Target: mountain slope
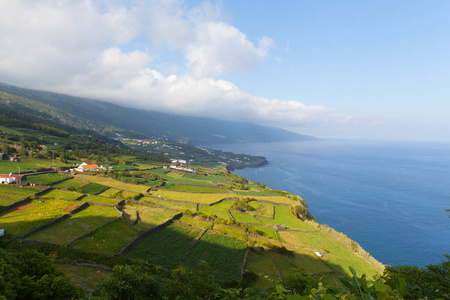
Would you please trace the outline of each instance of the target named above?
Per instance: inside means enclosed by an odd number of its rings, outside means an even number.
[[[46,122],[57,121],[80,130],[85,130],[111,136],[117,133],[125,134],[137,137],[150,136],[165,137],[171,140],[193,144],[232,143],[237,142],[265,142],[311,140],[313,137],[298,134],[281,129],[240,122],[225,121],[194,117],[180,116],[127,108],[101,101],[36,90],[27,89],[0,83],[0,107],[12,109],[29,116]]]

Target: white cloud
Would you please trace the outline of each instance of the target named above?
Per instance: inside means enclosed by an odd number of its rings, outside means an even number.
[[[0,81],[110,101],[121,105],[170,113],[254,122],[261,124],[290,128],[306,123],[349,122],[348,117],[321,106],[308,106],[298,101],[272,100],[246,94],[231,82],[217,79],[221,73],[250,69],[265,61],[274,42],[270,37],[261,37],[256,46],[237,28],[227,23],[221,12],[220,7],[206,2],[190,9],[183,1],[171,0],[135,1],[124,4],[120,1],[105,1],[73,0],[62,1],[0,0],[0,11],[4,12],[0,21]],[[176,66],[173,61],[158,61],[168,50],[178,52],[185,60]],[[153,65],[161,63],[184,69],[177,75],[165,75]],[[143,43],[145,47],[132,47]]]

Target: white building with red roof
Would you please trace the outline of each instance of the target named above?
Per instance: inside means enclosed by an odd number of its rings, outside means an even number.
[[[19,182],[21,182],[22,175],[14,175],[10,173],[11,174],[0,174],[0,184],[13,184]]]
[[[98,171],[104,167],[100,166],[100,168],[97,164],[93,164],[87,161],[85,162],[84,162],[78,167],[73,170],[81,172],[92,171]]]

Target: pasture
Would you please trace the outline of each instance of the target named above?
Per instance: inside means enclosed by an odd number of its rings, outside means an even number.
[[[88,184],[88,182],[81,180],[72,178],[56,184],[55,184],[51,186],[57,188],[62,189],[66,189],[74,191],[79,189],[84,185]]]
[[[161,224],[168,220],[178,213],[178,211],[171,210],[149,206],[128,203],[121,208],[125,220],[131,228],[139,232],[143,232],[151,228]]]
[[[88,233],[101,226],[121,216],[113,207],[107,207],[91,205],[89,207],[73,215],[69,219],[65,219],[49,227],[34,233],[26,238],[28,239],[64,245],[78,237]]]
[[[69,175],[57,173],[45,173],[47,174],[43,174],[27,176],[27,182],[28,182],[41,185],[50,185],[51,183],[59,181],[70,177]]]
[[[0,183],[0,206],[6,206],[21,200],[25,199],[25,198],[34,194],[43,189],[39,187],[27,187],[29,186],[20,187],[12,185],[1,185]]]
[[[183,257],[195,241],[201,232],[201,230],[196,228],[172,224],[164,229],[151,235],[143,240],[131,249],[129,256],[135,258],[139,258],[144,259],[154,264],[163,266],[170,269],[174,269],[178,267]]]
[[[75,177],[103,185],[109,187],[125,190],[131,191],[139,193],[145,193],[149,187],[147,186],[138,185],[126,183],[107,177],[103,176],[93,176],[81,174],[77,174]]]
[[[10,173],[15,174],[19,174],[19,167],[20,169],[20,173],[31,171],[35,171],[44,169],[45,167],[40,166],[32,163],[24,162],[19,162],[21,163],[16,162],[4,161],[0,161],[0,174],[8,174]]]
[[[183,264],[189,268],[197,269],[200,261],[205,260],[210,268],[210,272],[219,280],[238,280],[239,278],[243,261],[246,250],[246,244],[240,240],[235,238],[213,233],[207,232],[194,247]]]
[[[45,198],[61,199],[68,200],[74,200],[83,195],[81,194],[76,192],[60,190],[56,189],[51,189],[47,191],[46,191],[42,194],[39,195],[40,197]]]
[[[176,201],[165,200],[163,199],[145,196],[138,201],[140,201],[146,203],[150,203],[164,207],[175,209],[180,210],[178,211],[183,211],[187,210],[196,211],[197,204],[193,203],[180,202]]]
[[[212,194],[194,193],[190,193],[171,191],[167,191],[158,189],[160,190],[155,191],[151,191],[150,194],[156,197],[160,197],[163,199],[169,199],[183,201],[198,203],[204,204],[208,204],[213,203],[225,198],[230,197],[230,194]]]

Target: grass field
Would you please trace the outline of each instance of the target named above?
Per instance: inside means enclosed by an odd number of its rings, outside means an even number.
[[[183,216],[178,220],[181,222],[189,224],[193,226],[200,227],[206,229],[210,228],[213,223],[211,222],[204,221],[198,218],[192,218],[187,216]]]
[[[178,211],[169,210],[167,209],[128,203],[120,210],[122,210],[124,218],[131,227],[137,231],[142,232],[163,223],[178,213]],[[135,225],[134,223],[137,218],[137,222]]]
[[[80,174],[76,174],[78,175],[74,176],[85,180],[103,185],[114,188],[127,190],[139,193],[145,193],[146,191],[149,187],[145,186],[137,185],[126,183],[112,179],[112,178],[100,176],[92,176]]]
[[[107,190],[108,188],[109,187],[96,183],[89,183],[85,185],[84,185],[80,188],[80,192],[87,194],[97,195]]]
[[[71,244],[71,247],[88,252],[106,255],[112,255],[118,253],[139,234],[135,230],[130,229],[126,223],[121,219],[119,219],[98,230],[89,236],[78,240]]]
[[[27,182],[43,185],[48,185],[54,182],[56,182],[70,177],[69,175],[56,173],[48,173],[44,174],[28,176],[27,177]]]
[[[6,241],[10,238],[16,238],[34,228],[50,221],[69,211],[68,208],[73,204],[73,201],[55,200],[48,199],[43,201],[35,200],[28,204],[19,207],[13,210],[7,211],[0,214],[0,228],[5,229]]]
[[[363,259],[355,254],[355,252],[346,245],[332,236],[321,232],[310,232],[306,233],[302,232],[292,232],[283,231],[279,232],[280,238],[290,244],[303,247],[308,250],[321,252],[324,255],[322,259],[330,265],[336,270],[344,273],[349,276],[353,276],[349,270],[348,266],[352,266],[356,270],[359,275],[365,273],[369,278],[377,273],[372,266]]]
[[[265,226],[253,225],[252,226],[256,228],[258,232],[258,235],[264,236],[265,237],[276,240],[277,238],[275,231],[275,229],[270,227]]]
[[[214,231],[224,234],[228,236],[237,238],[241,240],[246,240],[246,235],[244,231],[235,226],[228,226],[223,224],[217,223],[216,222],[211,230]]]
[[[175,201],[165,200],[158,198],[150,197],[146,196],[142,198],[139,201],[146,203],[151,203],[164,207],[176,209],[182,211],[188,210],[195,211],[196,211],[197,204],[192,203],[188,203]]]
[[[24,199],[27,197],[32,195],[41,190],[42,190],[42,188],[34,187],[19,187],[12,185],[0,185],[0,206],[6,206],[16,202]]]
[[[64,163],[56,161],[52,161],[40,159],[32,158],[26,158],[26,161],[29,162],[44,166],[45,168],[58,167],[74,167],[73,164],[68,163]]]
[[[97,196],[93,195],[88,195],[80,199],[81,201],[86,202],[92,202],[110,204],[115,204],[122,200],[118,199],[114,199],[102,197]]]
[[[20,173],[44,169],[45,168],[32,163],[22,162],[21,163],[6,161],[0,161],[0,174],[10,174],[8,173],[18,174],[19,172],[19,167],[20,169]]]
[[[231,220],[231,217],[229,216],[228,209],[230,209],[232,205],[234,205],[235,201],[231,200],[225,200],[221,202],[210,206],[199,206],[199,211],[212,216],[216,215],[218,217],[225,220]]]
[[[41,197],[58,199],[73,200],[81,196],[82,196],[82,194],[75,192],[60,190],[56,189],[53,189],[49,190],[40,195]]]
[[[251,214],[263,216],[268,218],[272,218],[273,216],[274,206],[273,204],[255,201],[253,201],[249,203],[254,209],[255,207],[255,211],[250,212]]]
[[[123,199],[134,199],[137,195],[138,197],[139,193],[116,189],[114,188],[110,188],[99,194],[97,195],[108,197]]]
[[[164,199],[169,199],[199,203],[208,204],[216,202],[222,199],[230,196],[230,194],[208,194],[188,193],[172,191],[156,190],[158,191],[152,191],[150,192],[153,196],[160,197]]]
[[[316,230],[315,228],[296,218],[291,212],[291,207],[283,206],[279,205],[275,205],[275,219],[257,218],[259,222],[267,225],[279,225],[284,224],[288,229],[303,230]]]
[[[258,197],[252,197],[258,199],[256,200],[260,200],[269,201],[275,203],[279,203],[292,205],[294,206],[299,205],[299,202],[283,196],[256,196]]]
[[[238,280],[239,278],[244,256],[246,251],[246,244],[240,240],[235,238],[207,232],[195,246],[187,257],[184,263],[187,267],[194,269],[198,268],[198,263],[202,260],[206,261],[213,275],[220,280]]]
[[[113,207],[107,207],[91,205],[87,208],[71,216],[71,218],[64,220],[56,224],[39,231],[27,237],[27,239],[53,243],[63,245],[67,244],[76,238],[93,230],[121,216]]]
[[[111,273],[111,271],[107,270],[100,269],[88,266],[74,265],[70,264],[56,263],[55,265],[57,269],[61,271],[73,282],[78,285],[80,285],[91,290],[94,290],[97,284],[106,279]]]
[[[175,224],[171,224],[163,230],[155,233],[146,238],[132,248],[129,254],[131,257],[145,259],[152,263],[171,269],[177,268],[185,254],[194,242],[196,237],[200,234],[201,230],[196,228],[176,225]]]
[[[180,191],[192,192],[213,193],[229,193],[226,189],[211,187],[207,187],[190,185],[186,185],[170,183],[168,183],[163,186],[164,189]]]
[[[240,213],[235,211],[231,211],[231,213],[234,218],[237,222],[246,223],[250,223],[261,224],[262,226],[262,222],[258,219],[251,215]]]
[[[84,185],[88,184],[88,182],[82,180],[76,179],[69,179],[62,182],[53,185],[53,187],[62,189],[75,190],[79,189],[80,188]]]
[[[158,175],[166,181],[176,184],[189,184],[200,185],[215,186],[215,184],[208,180],[204,180],[208,177],[200,176],[196,177],[195,179],[190,176],[193,174],[177,171],[169,171],[161,169],[152,169],[147,172],[152,173]]]

